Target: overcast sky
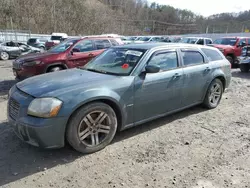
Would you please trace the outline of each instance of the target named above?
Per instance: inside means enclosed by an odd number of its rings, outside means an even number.
[[[204,16],[209,16],[213,14],[216,14],[224,12],[238,12],[250,9],[250,0],[148,0],[148,2],[156,2],[160,4],[164,4],[174,6],[172,7],[183,9],[187,9]]]

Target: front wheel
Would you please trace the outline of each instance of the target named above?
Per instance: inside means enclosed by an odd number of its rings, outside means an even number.
[[[249,72],[250,68],[250,64],[240,64],[240,68],[241,72],[245,73]]]
[[[212,109],[217,107],[220,102],[220,101],[222,97],[223,89],[223,85],[221,81],[222,80],[216,79],[214,80],[213,80],[211,84],[210,84],[206,94],[205,98],[203,102],[204,107],[209,108],[207,109]]]
[[[235,62],[233,57],[231,56],[226,56],[227,59],[230,63],[232,67],[233,68],[237,68],[237,64]]]
[[[92,103],[85,106],[81,108],[72,116],[70,120],[67,128],[66,133],[67,140],[72,147],[76,150],[82,153],[87,154],[91,153],[96,152],[106,147],[113,139],[115,135],[117,128],[117,118],[115,113],[113,109],[108,105],[104,103],[96,102],[97,103]]]
[[[10,56],[9,55],[7,52],[2,51],[1,53],[0,51],[0,58],[3,60],[8,60]]]

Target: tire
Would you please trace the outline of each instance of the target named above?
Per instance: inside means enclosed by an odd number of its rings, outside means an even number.
[[[203,106],[206,108],[211,109],[216,108],[219,104],[221,100],[223,92],[223,85],[220,79],[214,79],[209,86],[204,100],[203,102]]]
[[[249,72],[250,66],[250,64],[240,64],[240,68],[241,72],[245,73]]]
[[[59,66],[57,66],[49,68],[48,72],[55,72],[63,70],[63,68]]]
[[[42,51],[40,52],[43,52],[45,51],[45,47],[42,46],[38,48]]]
[[[1,53],[0,51],[0,56],[1,60],[9,60],[10,57],[8,53],[4,51],[2,51]]]
[[[234,68],[238,68],[237,64],[234,62],[234,58],[231,56],[226,56],[227,60],[231,63],[233,69]]]
[[[108,105],[104,103],[98,102],[94,102],[96,103],[91,103],[84,106],[75,112],[73,116],[71,117],[67,127],[66,133],[66,137],[69,144],[76,150],[84,154],[88,154],[96,152],[106,147],[113,139],[116,133],[117,127],[117,118],[115,113],[113,109]],[[99,121],[97,120],[100,116]]]

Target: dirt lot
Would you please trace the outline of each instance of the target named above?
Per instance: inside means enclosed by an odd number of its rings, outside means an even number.
[[[231,85],[224,95],[220,105],[217,109],[208,111],[200,107],[195,107],[162,119],[145,124],[120,133],[116,137],[114,142],[105,149],[95,154],[83,156],[68,147],[60,150],[42,150],[23,143],[16,137],[6,121],[6,104],[8,88],[15,83],[11,70],[11,62],[0,61],[0,181],[0,187],[22,188],[45,187],[59,187],[63,188],[74,187],[153,187],[204,188],[219,188],[226,187],[243,188],[250,187],[250,74],[242,74],[237,70],[233,70],[233,77]]]

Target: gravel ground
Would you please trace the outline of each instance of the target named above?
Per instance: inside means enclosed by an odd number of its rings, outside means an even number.
[[[86,187],[90,188],[105,187],[140,187],[215,188],[231,187],[236,188],[250,188],[250,182],[250,74],[242,74],[237,70],[233,70],[233,77],[231,85],[224,95],[219,107],[213,110],[206,110],[200,107],[196,107],[125,131],[118,134],[113,143],[100,152],[84,156],[67,147],[59,150],[43,150],[28,145],[20,141],[9,127],[6,121],[6,104],[8,89],[15,83],[11,68],[11,61],[0,61],[0,107],[1,111],[0,116],[0,187],[12,188],[58,187],[62,188],[75,187]]]

